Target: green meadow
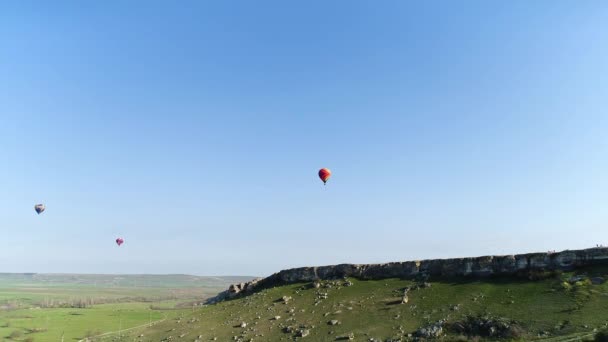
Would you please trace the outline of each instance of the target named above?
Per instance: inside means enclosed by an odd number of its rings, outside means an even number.
[[[78,275],[38,274],[0,274],[0,340],[9,341],[63,341],[76,341],[93,336],[119,337],[134,327],[143,326],[149,327],[197,308],[204,299],[224,289],[232,282],[246,280],[251,277],[200,277],[184,275]]]
[[[106,332],[117,331],[144,324],[158,321],[166,317],[171,317],[175,314],[174,310],[151,310],[147,304],[141,303],[123,303],[119,304],[103,304],[84,309],[57,308],[53,309],[23,309],[2,313],[0,321],[0,335],[9,340],[56,341],[60,341],[63,335],[65,341],[78,340],[88,336],[99,335]]]

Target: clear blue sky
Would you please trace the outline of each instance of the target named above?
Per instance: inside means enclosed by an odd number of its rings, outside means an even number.
[[[284,268],[350,262],[363,263],[581,248],[608,243],[608,9],[604,1],[424,1],[301,1],[155,1],[49,2],[9,1],[0,3],[0,209],[0,272],[166,273],[267,275]],[[331,168],[333,175],[325,190],[315,174],[320,167]],[[32,207],[41,201],[48,210],[38,217]],[[113,243],[118,235],[126,240],[121,248]]]

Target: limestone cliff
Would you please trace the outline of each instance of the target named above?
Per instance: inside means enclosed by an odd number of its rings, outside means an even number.
[[[473,257],[469,258],[438,259],[415,261],[395,262],[380,264],[344,264],[327,266],[295,268],[281,271],[265,278],[257,279],[246,283],[232,284],[229,289],[208,301],[212,303],[221,300],[235,297],[240,294],[252,293],[261,289],[285,284],[350,277],[361,279],[372,280],[390,278],[414,278],[420,276],[436,276],[451,277],[458,276],[479,277],[495,275],[511,275],[522,272],[541,270],[569,270],[599,263],[608,263],[608,248],[603,247],[580,250],[567,250],[555,253],[534,253],[515,255]]]

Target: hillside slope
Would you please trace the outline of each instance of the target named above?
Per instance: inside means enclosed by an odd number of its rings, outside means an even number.
[[[538,271],[511,277],[499,276],[480,279],[457,277],[433,277],[405,280],[401,279],[359,280],[353,278],[291,284],[263,289],[248,296],[243,296],[206,306],[155,326],[131,332],[130,340],[147,341],[284,341],[289,340],[332,341],[336,340],[383,341],[413,340],[420,336],[430,338],[441,336],[447,340],[470,340],[474,338],[485,340],[509,339],[526,340],[578,334],[592,334],[594,329],[602,329],[608,322],[608,284],[602,281],[608,274],[608,265],[592,265],[569,272],[553,271]]]

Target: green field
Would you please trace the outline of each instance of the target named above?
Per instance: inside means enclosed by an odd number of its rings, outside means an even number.
[[[608,283],[594,285],[588,280],[568,282],[575,273],[535,275],[542,279],[533,281],[527,278],[493,278],[478,280],[456,279],[429,279],[430,286],[410,291],[408,304],[401,304],[403,288],[420,283],[410,280],[393,279],[366,281],[351,279],[353,286],[344,286],[345,281],[324,281],[317,290],[310,283],[288,285],[264,290],[253,295],[199,308],[195,312],[181,311],[180,318],[169,319],[153,327],[138,329],[130,334],[131,341],[142,333],[141,341],[161,341],[174,340],[180,337],[188,341],[207,341],[215,338],[219,341],[268,341],[295,340],[321,341],[346,340],[351,333],[357,341],[413,340],[417,329],[445,320],[443,327],[444,340],[530,340],[569,341],[582,336],[593,336],[595,329],[602,330],[608,323]],[[459,331],[455,328],[461,323],[482,318],[508,323],[515,335],[508,338],[498,335],[494,336],[474,331]],[[591,277],[608,275],[608,268],[598,266],[576,272]],[[298,337],[298,330],[307,330],[308,336]],[[283,296],[291,297],[287,304],[280,301]],[[339,324],[331,325],[330,320],[338,320]]]
[[[97,335],[110,331],[116,331],[173,316],[176,312],[164,310],[150,310],[148,305],[141,303],[125,303],[121,304],[105,304],[97,305],[87,309],[26,309],[13,311],[3,314],[0,323],[0,335],[8,339],[10,335],[16,332],[21,332],[19,340],[31,337],[35,341],[60,341],[63,333],[65,340],[77,340],[88,335]]]
[[[200,277],[184,275],[72,275],[50,274],[0,274],[0,339],[6,341],[62,341],[77,341],[89,336],[94,336],[114,332],[105,336],[116,337],[136,326],[155,324],[166,319],[172,319],[197,307],[204,299],[224,289],[232,282],[248,280],[252,277]]]

